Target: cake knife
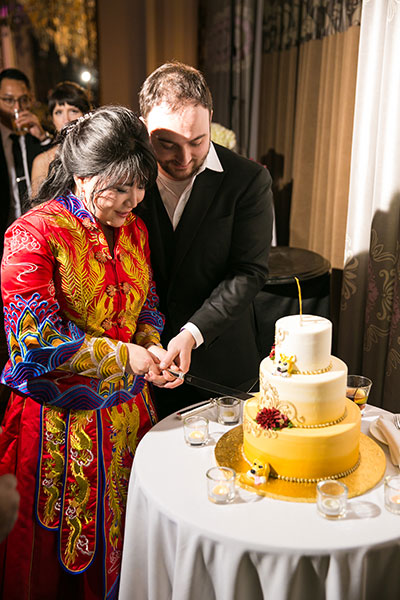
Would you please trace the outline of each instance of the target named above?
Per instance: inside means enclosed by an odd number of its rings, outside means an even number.
[[[232,396],[244,401],[253,397],[253,394],[218,384],[187,373],[177,372],[171,369],[166,369],[170,374],[182,380],[186,383],[195,387],[211,392],[217,396],[215,397],[228,396]],[[177,414],[177,417],[181,419],[190,414],[194,414],[212,406],[214,402],[213,397],[208,400],[199,403],[194,407],[180,410]]]

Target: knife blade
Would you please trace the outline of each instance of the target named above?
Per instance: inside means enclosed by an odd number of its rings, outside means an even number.
[[[253,394],[218,384],[187,373],[177,372],[171,369],[167,369],[168,373],[183,380],[186,383],[195,387],[211,392],[219,397],[224,396],[232,396],[244,401],[253,397]]]

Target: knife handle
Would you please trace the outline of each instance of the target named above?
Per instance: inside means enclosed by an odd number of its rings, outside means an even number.
[[[185,376],[186,375],[182,372],[178,372],[173,370],[169,368],[167,369],[165,369],[168,373],[179,379],[180,379],[184,380]]]
[[[192,407],[180,410],[176,413],[176,417],[181,420],[182,420],[188,416],[192,416],[205,410],[212,407],[216,401],[213,399],[211,399],[204,402],[202,402]]]

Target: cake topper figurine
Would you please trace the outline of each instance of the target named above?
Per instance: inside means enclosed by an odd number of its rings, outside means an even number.
[[[284,377],[288,377],[291,373],[294,367],[295,362],[296,358],[294,355],[290,356],[287,356],[283,354],[280,354],[278,364],[276,368],[276,374]]]
[[[267,482],[269,476],[270,470],[268,463],[264,463],[256,459],[253,463],[251,467],[245,474],[241,474],[241,482],[249,484],[247,485],[259,486]]]

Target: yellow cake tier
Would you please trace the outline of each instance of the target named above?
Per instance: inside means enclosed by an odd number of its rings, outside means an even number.
[[[255,460],[270,464],[271,474],[282,478],[299,479],[320,479],[348,473],[357,466],[359,458],[359,446],[361,417],[359,407],[350,400],[345,399],[346,416],[339,424],[325,427],[305,429],[295,427],[274,431],[261,428],[256,422],[256,416],[259,409],[259,398],[256,396],[245,403],[243,419],[243,445],[245,457],[251,463]]]
[[[287,415],[296,426],[309,426],[325,424],[336,421],[344,415],[347,372],[346,363],[331,355],[330,359],[331,369],[325,373],[311,374],[291,374],[285,377],[276,373],[276,362],[267,357],[260,364],[260,381],[261,399],[264,406],[273,406],[278,408]]]

